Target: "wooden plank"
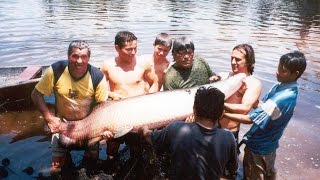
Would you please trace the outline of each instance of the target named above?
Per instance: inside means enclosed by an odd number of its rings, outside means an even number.
[[[42,66],[29,66],[17,77],[17,81],[24,81],[29,80],[35,78],[40,74],[42,70]]]
[[[35,78],[37,79],[25,80],[27,81],[16,82],[15,84],[7,85],[9,86],[0,87],[0,112],[9,111],[20,111],[28,109],[34,109],[34,106],[31,99],[31,93],[35,86],[41,78]]]

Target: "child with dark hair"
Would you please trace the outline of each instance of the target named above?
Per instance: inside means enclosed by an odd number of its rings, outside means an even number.
[[[152,55],[147,57],[151,64],[157,77],[158,81],[158,91],[162,90],[162,88],[164,80],[165,73],[170,66],[170,62],[167,56],[169,53],[171,49],[172,45],[172,38],[169,34],[165,33],[161,33],[157,35],[153,44],[154,50]]]
[[[298,85],[297,80],[302,75],[306,68],[306,60],[304,54],[298,51],[296,51],[283,55],[280,59],[276,76],[279,83],[276,83],[264,97],[257,108],[248,115],[239,114],[225,113],[225,117],[238,122],[248,124],[253,123],[252,128],[243,136],[243,142],[246,144],[244,158],[243,162],[245,179],[275,179],[276,177],[275,161],[276,155],[276,150],[279,146],[279,141],[283,133],[293,114],[297,99],[298,91]]]

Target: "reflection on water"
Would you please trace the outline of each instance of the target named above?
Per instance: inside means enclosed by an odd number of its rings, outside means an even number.
[[[309,62],[307,71],[305,75],[303,84],[308,91],[319,92],[319,61],[316,55],[320,53],[319,39],[320,35],[320,3],[316,0],[297,0],[293,1],[287,0],[274,1],[256,0],[243,0],[239,1],[223,0],[211,2],[203,0],[197,1],[162,1],[152,0],[147,3],[139,0],[123,1],[67,1],[63,0],[51,1],[29,0],[25,1],[19,0],[14,2],[7,0],[1,0],[0,5],[0,54],[2,58],[2,66],[34,64],[49,64],[57,60],[66,59],[66,49],[70,41],[74,39],[86,39],[91,43],[93,52],[92,61],[98,65],[105,59],[116,54],[113,45],[114,35],[120,30],[129,30],[134,32],[139,40],[139,54],[152,53],[152,43],[156,35],[160,32],[165,31],[175,36],[180,35],[187,35],[194,39],[197,52],[206,58],[215,71],[224,71],[229,69],[229,59],[231,48],[240,43],[251,43],[255,49],[257,56],[256,75],[273,79],[276,63],[281,55],[291,50],[299,49],[307,55]]]
[[[308,61],[308,67],[300,82],[303,93],[309,93],[305,101],[311,101],[319,107],[320,101],[311,98],[320,94],[320,62],[318,58],[320,51],[320,2],[316,0],[281,0],[277,1],[257,0],[219,0],[214,2],[203,0],[194,1],[166,0],[162,1],[154,0],[146,1],[136,0],[128,0],[122,1],[116,0],[106,1],[92,0],[69,1],[63,0],[35,0],[18,1],[2,0],[0,4],[0,46],[1,66],[14,66],[34,64],[50,64],[57,60],[66,59],[66,50],[70,41],[76,39],[84,39],[90,42],[92,50],[91,62],[99,66],[102,61],[115,55],[114,45],[114,36],[120,30],[130,30],[138,36],[138,54],[152,53],[152,44],[156,35],[160,32],[168,32],[174,36],[183,35],[189,36],[194,40],[197,53],[206,58],[215,72],[228,71],[230,67],[230,53],[232,48],[239,43],[249,43],[255,48],[257,61],[255,71],[255,75],[259,77],[265,82],[264,91],[266,91],[275,80],[274,75],[278,60],[282,54],[295,50],[300,50],[306,54]]]
[[[186,35],[192,38],[195,42],[196,52],[206,59],[215,72],[230,71],[230,53],[232,48],[239,43],[249,43],[254,47],[256,54],[256,66],[254,74],[263,81],[264,95],[275,81],[275,72],[278,61],[281,55],[293,50],[299,50],[306,54],[308,61],[307,70],[299,81],[301,86],[299,98],[294,119],[308,128],[308,133],[319,132],[320,122],[319,112],[320,106],[320,100],[319,96],[320,90],[320,62],[319,58],[320,50],[320,0],[280,0],[276,1],[262,0],[217,0],[212,2],[205,0],[151,0],[147,1],[135,0],[79,0],[75,1],[63,0],[0,0],[0,48],[1,66],[15,66],[39,64],[43,65],[49,64],[67,57],[66,53],[69,42],[75,39],[86,39],[91,44],[92,54],[91,62],[99,66],[103,60],[115,55],[113,43],[115,34],[121,30],[130,30],[138,36],[138,48],[139,54],[152,53],[152,44],[156,35],[161,32],[167,32],[173,36]],[[23,126],[15,125],[15,115],[1,114],[0,123],[6,122],[8,124],[0,124],[0,131],[6,133],[11,129],[13,133],[23,130]]]

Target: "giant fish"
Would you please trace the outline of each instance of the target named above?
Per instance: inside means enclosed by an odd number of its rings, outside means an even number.
[[[168,91],[164,91],[142,95],[114,101],[108,101],[97,106],[88,117],[78,121],[69,121],[61,124],[60,143],[66,147],[80,147],[89,146],[103,139],[104,132],[108,130],[114,133],[116,138],[124,135],[129,132],[133,132],[137,131],[139,127],[146,125],[150,129],[154,129],[163,127],[175,120],[184,120],[193,113],[193,106],[195,94],[197,90],[200,86],[191,88]],[[202,86],[212,86],[217,88],[224,93],[226,99],[236,92],[242,85],[245,75],[241,73],[224,80]]]

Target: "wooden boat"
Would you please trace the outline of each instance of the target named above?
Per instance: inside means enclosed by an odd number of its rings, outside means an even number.
[[[34,106],[31,100],[30,94],[44,72],[48,66],[30,66],[26,67],[0,67],[0,112],[9,111],[20,111],[25,110],[34,109]]]

